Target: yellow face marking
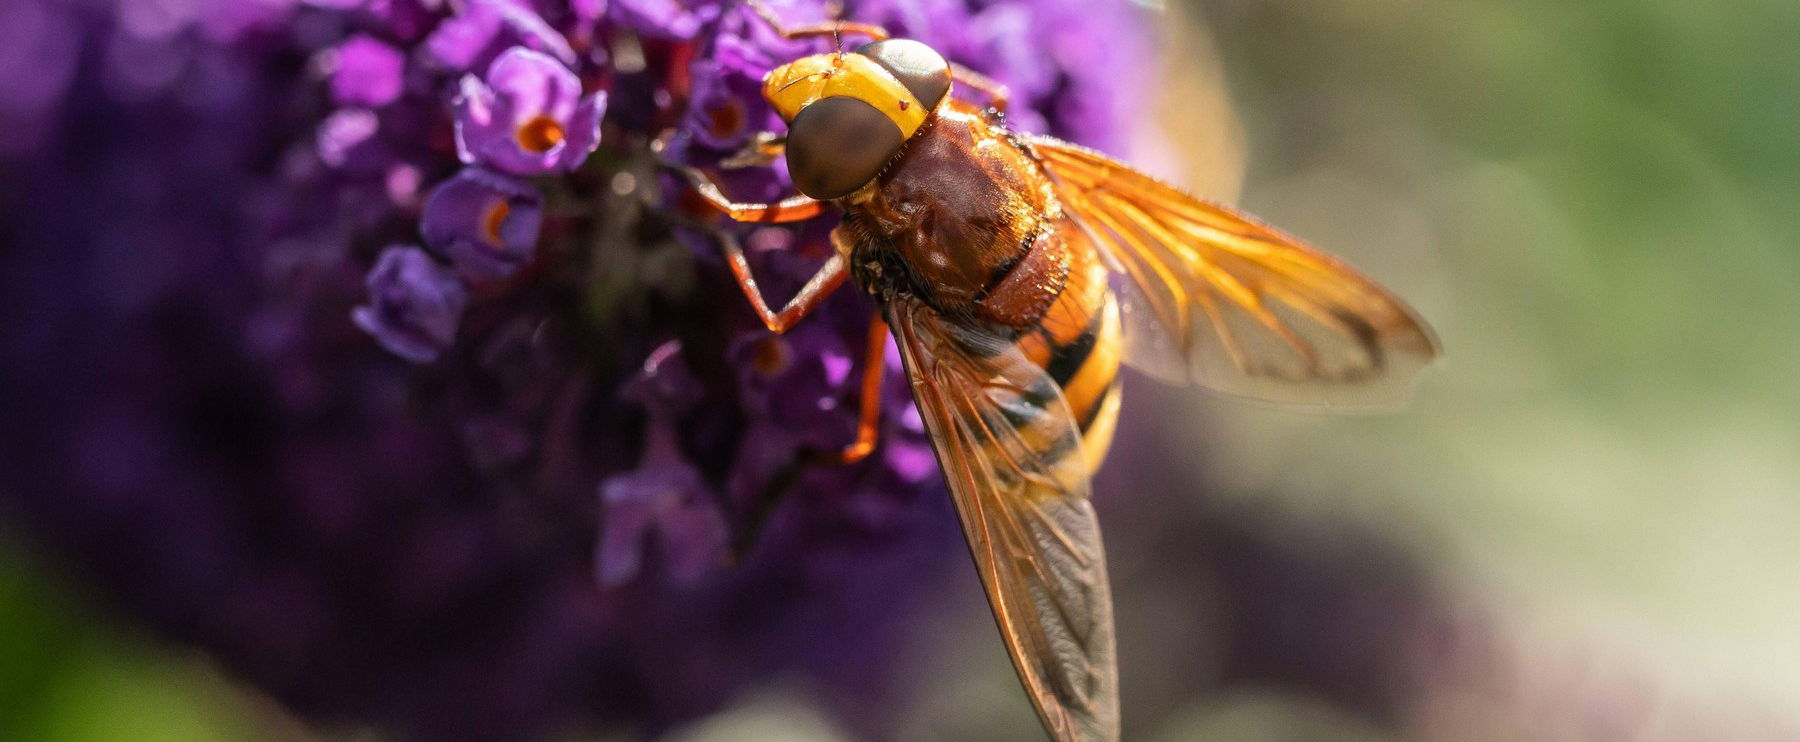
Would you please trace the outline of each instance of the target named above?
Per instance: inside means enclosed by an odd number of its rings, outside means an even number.
[[[856,53],[835,53],[809,56],[775,69],[764,78],[763,94],[785,121],[791,121],[802,108],[820,99],[837,96],[851,97],[869,103],[893,121],[905,138],[909,138],[922,126],[930,111],[896,78],[872,59]]]

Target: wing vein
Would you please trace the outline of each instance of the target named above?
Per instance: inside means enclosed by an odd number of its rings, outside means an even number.
[[[1439,345],[1428,327],[1403,302],[1348,265],[1250,217],[1191,196],[1094,151],[1045,137],[1032,137],[1027,145],[1053,183],[1066,216],[1131,288],[1120,293],[1129,363],[1154,373],[1179,372],[1189,380],[1221,392],[1289,403],[1357,407],[1389,407],[1405,401],[1418,374],[1439,356]]]

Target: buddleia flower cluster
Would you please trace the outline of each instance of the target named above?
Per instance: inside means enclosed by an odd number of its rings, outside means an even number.
[[[165,635],[203,647],[229,669],[310,718],[433,739],[512,739],[601,724],[655,732],[722,707],[752,682],[794,678],[865,731],[884,728],[878,699],[895,694],[933,585],[967,564],[935,464],[900,374],[889,374],[877,452],[856,466],[814,467],[808,455],[852,440],[869,300],[845,289],[784,337],[762,328],[716,253],[722,230],[740,240],[769,296],[790,296],[826,255],[835,214],[785,227],[723,224],[661,167],[649,143],[664,136],[663,157],[716,172],[736,199],[770,200],[792,192],[782,163],[743,163],[745,146],[781,124],[759,94],[762,75],[777,64],[854,40],[784,40],[741,3],[721,0],[13,0],[0,27],[0,315],[9,318],[0,339],[0,508],[39,554],[99,587],[106,602]],[[1014,126],[1104,148],[1119,147],[1147,60],[1138,11],[1121,0],[767,0],[769,11],[793,23],[848,17],[917,39],[1011,86]]]

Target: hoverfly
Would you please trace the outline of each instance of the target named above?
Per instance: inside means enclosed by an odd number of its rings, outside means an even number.
[[[1111,594],[1088,481],[1107,453],[1119,409],[1122,361],[1165,380],[1258,399],[1317,406],[1378,407],[1402,403],[1418,373],[1441,353],[1431,329],[1403,302],[1347,265],[1245,215],[1202,201],[1093,150],[1005,128],[1006,88],[915,41],[893,38],[879,27],[842,20],[791,27],[755,0],[746,4],[786,38],[857,35],[871,40],[858,49],[806,56],[768,72],[762,93],[787,124],[787,135],[764,134],[739,161],[784,157],[799,194],[775,203],[734,203],[708,173],[671,163],[709,205],[736,221],[774,223],[808,220],[835,204],[843,218],[832,234],[835,252],[783,309],[769,308],[736,241],[720,240],[725,258],[753,308],[772,332],[783,333],[850,277],[881,307],[871,323],[857,439],[833,459],[852,463],[874,447],[886,338],[894,339],[1010,658],[1047,732],[1060,742],[1116,740],[1120,736]],[[952,85],[964,84],[988,99],[984,107],[951,96]]]

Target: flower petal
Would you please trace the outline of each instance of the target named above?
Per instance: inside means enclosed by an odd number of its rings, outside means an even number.
[[[601,134],[601,123],[608,98],[606,92],[602,91],[582,99],[570,119],[562,159],[563,170],[576,170],[598,146]]]
[[[339,104],[377,107],[389,104],[401,95],[404,80],[405,58],[399,49],[366,35],[360,35],[351,38],[338,46],[333,53],[333,67],[330,82],[333,97]]]
[[[503,175],[472,167],[465,169],[438,186],[426,202],[421,221],[421,233],[430,248],[450,261],[462,275],[473,281],[500,279],[513,275],[533,259],[542,219],[541,197],[531,184]]]
[[[440,265],[417,246],[397,245],[385,249],[366,279],[370,302],[353,310],[353,321],[392,353],[418,364],[433,361],[453,342],[460,319],[469,297],[467,289],[454,272]]]

